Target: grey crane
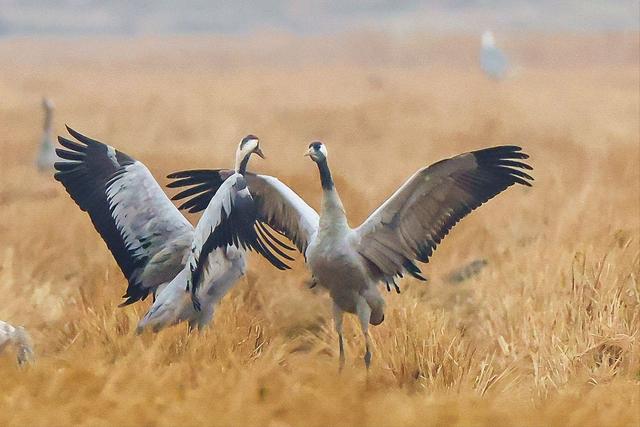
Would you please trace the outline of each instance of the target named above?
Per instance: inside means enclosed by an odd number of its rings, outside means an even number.
[[[105,242],[129,283],[121,307],[144,299],[150,294],[159,296],[167,285],[182,272],[192,252],[193,240],[204,235],[195,233],[193,227],[172,203],[144,164],[111,146],[104,144],[67,127],[76,142],[61,136],[57,139],[62,147],[56,150],[62,161],[55,163],[56,170],[55,179],[60,181],[80,209],[88,213],[94,226]],[[187,321],[192,325],[202,326],[210,320],[209,308],[198,311],[194,309],[179,319]],[[275,262],[279,261],[266,249],[275,243],[261,241],[260,252]],[[230,268],[230,264],[215,265],[210,261],[209,266],[223,269]],[[227,227],[222,229],[235,236],[233,228]],[[234,249],[228,251],[231,261],[235,258]],[[219,254],[218,246],[209,250]],[[168,294],[163,297],[163,302],[168,298]],[[232,243],[237,246],[238,240]]]
[[[293,260],[278,245],[285,249],[291,249],[278,240],[263,226],[255,223],[256,211],[244,177],[250,156],[254,154],[263,157],[258,138],[250,134],[239,143],[236,153],[235,169],[226,174],[215,195],[210,200],[196,227],[188,259],[183,269],[158,295],[152,306],[137,326],[137,332],[141,334],[147,327],[157,331],[165,326],[189,319],[191,327],[201,328],[210,323],[217,304],[246,271],[245,249],[252,248],[262,255],[280,270],[289,268],[272,251],[286,259]],[[237,233],[242,239],[233,238],[232,233]]]
[[[516,146],[499,146],[466,153],[441,161],[419,170],[410,178],[357,228],[350,227],[341,201],[333,181],[328,163],[328,152],[325,145],[319,142],[313,142],[306,153],[318,166],[323,194],[320,216],[294,192],[274,177],[250,174],[246,176],[249,189],[255,200],[259,219],[289,238],[304,255],[315,282],[328,290],[333,301],[333,311],[336,329],[339,337],[340,367],[344,364],[344,350],[342,329],[343,313],[348,312],[358,316],[365,339],[365,366],[370,367],[371,351],[368,324],[379,325],[384,319],[384,302],[377,285],[383,282],[389,291],[392,286],[399,292],[396,279],[406,274],[423,281],[422,273],[414,261],[426,263],[438,245],[456,223],[479,206],[514,184],[529,186],[533,178],[522,170],[532,170],[531,166],[521,161],[529,157]],[[186,199],[179,208],[195,212],[204,208],[216,190],[222,177],[220,171],[207,171],[183,171],[172,175],[178,178],[171,186],[193,186],[173,199]]]

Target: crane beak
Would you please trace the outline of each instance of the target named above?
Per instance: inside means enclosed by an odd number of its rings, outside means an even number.
[[[310,157],[312,152],[312,149],[310,148],[302,155],[305,157]]]
[[[254,153],[263,159],[265,159],[265,155],[264,154],[260,148],[261,147],[257,147],[254,151]]]

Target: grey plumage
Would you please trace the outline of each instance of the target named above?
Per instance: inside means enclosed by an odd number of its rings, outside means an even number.
[[[203,328],[211,321],[216,305],[228,291],[246,271],[246,263],[243,245],[237,235],[234,225],[223,222],[237,209],[246,209],[248,206],[239,206],[239,200],[243,198],[251,203],[249,194],[245,187],[238,191],[236,184],[243,177],[239,174],[235,174],[226,180],[210,202],[196,227],[188,259],[183,269],[159,294],[156,300],[137,326],[138,334],[150,327],[154,332],[182,321],[188,321],[191,327]],[[219,238],[221,234],[226,234],[229,239]]]
[[[290,189],[275,178],[261,175],[247,176],[247,182],[258,209],[258,219],[293,241],[304,255],[315,282],[328,290],[332,298],[334,317],[340,340],[340,361],[344,362],[344,349],[342,337],[342,316],[344,312],[357,314],[366,340],[365,362],[368,367],[371,359],[368,324],[379,325],[384,319],[384,301],[376,285],[380,283],[399,289],[395,281],[406,274],[424,280],[416,261],[427,262],[437,246],[455,224],[473,210],[513,184],[529,185],[533,178],[523,170],[533,169],[523,161],[529,157],[516,146],[500,146],[463,154],[436,163],[417,172],[376,210],[362,225],[353,230],[348,224],[344,208],[333,182],[327,160],[327,149],[322,143],[312,143],[307,154],[318,164],[323,192],[322,207],[320,216]],[[206,202],[225,179],[226,171],[201,171],[182,172],[171,175],[180,179],[169,185],[174,187],[192,186],[174,198],[187,199],[180,207],[194,212],[202,209]]]
[[[236,153],[236,169],[228,173],[213,196],[208,199],[204,212],[195,229],[187,261],[183,269],[158,295],[157,299],[138,325],[137,332],[141,334],[147,327],[155,331],[182,321],[188,321],[190,326],[201,328],[211,321],[217,304],[246,271],[245,250],[252,249],[259,253],[276,267],[282,269],[289,268],[271,250],[279,254],[285,254],[278,248],[279,242],[259,233],[256,223],[256,210],[255,203],[249,191],[243,174],[251,154],[263,155],[258,145],[246,145],[249,137],[245,137],[241,142]],[[257,144],[257,137],[250,135],[250,141]]]
[[[59,181],[82,210],[88,213],[96,229],[104,240],[129,283],[122,305],[127,305],[146,298],[150,292],[158,297],[139,326],[140,330],[151,325],[155,331],[184,320],[201,328],[209,323],[213,314],[214,306],[245,271],[246,267],[243,250],[249,248],[254,249],[279,268],[288,268],[268,249],[276,244],[264,239],[259,240],[253,227],[255,219],[253,204],[242,175],[236,172],[229,175],[224,189],[199,222],[195,229],[173,205],[144,164],[116,149],[86,136],[68,127],[68,131],[77,141],[59,137],[61,147],[56,151],[62,161],[56,163],[55,179]],[[195,309],[186,288],[189,282],[202,290],[201,310]],[[250,153],[262,154],[258,145],[249,145],[250,152],[236,160],[246,166]],[[198,300],[200,293],[194,292],[193,299]]]
[[[170,201],[144,164],[112,147],[87,137],[68,127],[69,133],[78,141],[73,141],[60,136],[59,141],[63,148],[56,149],[62,161],[55,163],[56,172],[55,179],[62,183],[69,194],[82,210],[88,213],[96,229],[102,237],[128,281],[128,286],[122,305],[126,305],[142,300],[175,277],[184,265],[193,237],[193,227]]]

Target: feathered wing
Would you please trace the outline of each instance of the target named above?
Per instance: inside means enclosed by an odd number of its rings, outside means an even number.
[[[414,260],[426,263],[436,247],[454,225],[473,210],[515,183],[530,186],[532,177],[522,170],[533,170],[529,165],[520,161],[529,158],[518,146],[499,146],[463,154],[436,163],[417,172],[365,221],[361,226],[354,230],[356,250],[366,259],[371,274],[378,280],[395,285],[394,278],[406,272],[419,279],[424,280]]]
[[[276,178],[271,176],[246,173],[245,178],[251,194],[256,204],[258,224],[258,232],[261,238],[267,242],[273,242],[272,249],[277,252],[276,248],[285,249],[291,249],[270,232],[270,228],[285,236],[294,243],[300,252],[304,254],[309,243],[314,237],[317,232],[319,217],[316,211],[291,189]],[[220,169],[218,170],[195,170],[172,173],[167,177],[175,180],[167,185],[171,188],[191,187],[173,196],[172,200],[180,200],[187,199],[178,207],[193,213],[205,209],[212,197],[225,180],[235,172],[228,170]]]
[[[187,263],[189,270],[186,289],[191,291],[194,306],[199,309],[197,294],[198,288],[208,280],[206,268],[208,259],[217,249],[232,245],[238,248],[255,250],[277,268],[282,270],[290,268],[274,254],[271,247],[258,235],[257,214],[256,206],[247,186],[245,179],[241,174],[234,173],[223,182],[211,199],[206,208],[196,227],[190,254]]]
[[[62,161],[55,162],[55,179],[62,183],[68,193],[82,210],[88,213],[94,226],[105,242],[128,281],[124,305],[143,299],[160,284],[170,281],[183,267],[183,257],[189,250],[193,234],[193,227],[170,201],[144,164],[112,147],[87,137],[68,127],[68,131],[78,141],[73,141],[60,136],[58,140],[62,147],[55,150]]]

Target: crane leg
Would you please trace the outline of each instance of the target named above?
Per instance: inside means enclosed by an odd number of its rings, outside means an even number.
[[[357,302],[356,306],[356,310],[360,323],[361,328],[365,339],[365,351],[364,360],[367,370],[370,366],[372,357],[371,350],[370,337],[368,331],[368,327],[370,322],[371,314],[371,309],[368,303],[364,298],[360,297]]]
[[[339,343],[339,370],[342,371],[345,363],[345,356],[343,336],[343,311],[334,301],[333,306],[333,313],[335,325],[336,332],[338,333]]]

